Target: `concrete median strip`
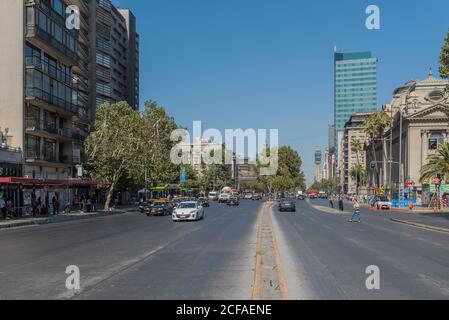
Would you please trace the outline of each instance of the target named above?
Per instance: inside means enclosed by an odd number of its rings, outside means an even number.
[[[268,203],[264,203],[261,209],[258,220],[258,226],[256,252],[256,264],[255,268],[252,295],[252,300],[288,300],[289,297],[284,270],[275,235],[271,217],[268,212],[272,205]]]
[[[440,227],[428,225],[426,224],[421,224],[419,223],[402,220],[392,218],[391,221],[397,223],[408,225],[418,228],[434,231],[438,232],[449,233],[449,229],[447,228]]]
[[[307,200],[307,203],[313,208],[327,214],[340,215],[351,214],[347,212],[342,212],[336,209],[333,209],[329,207],[319,206],[315,205],[310,202],[310,200]]]

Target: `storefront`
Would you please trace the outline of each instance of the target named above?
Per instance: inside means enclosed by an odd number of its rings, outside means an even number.
[[[63,211],[66,206],[70,204],[71,208],[78,209],[79,202],[77,202],[81,195],[92,196],[96,193],[98,182],[85,179],[82,180],[78,179],[54,180],[48,179],[34,179],[14,177],[0,177],[0,188],[7,190],[13,201],[14,213],[14,217],[20,217],[32,215],[37,209],[39,214],[49,214],[53,212],[53,205],[52,200],[54,196],[59,202],[59,211]]]
[[[0,179],[7,177],[22,177],[23,172],[22,157],[20,150],[16,149],[8,148],[2,148],[0,151]],[[0,198],[5,200],[9,199],[12,201],[12,205],[16,207],[21,205],[20,198],[20,192],[17,186],[13,185],[6,185],[0,183]]]

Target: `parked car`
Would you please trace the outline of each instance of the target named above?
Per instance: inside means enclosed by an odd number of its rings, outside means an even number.
[[[198,202],[194,201],[191,201],[187,202],[181,202],[178,207],[173,211],[172,215],[172,219],[174,222],[181,221],[197,221],[203,219],[204,219],[205,215],[204,213],[204,209]]]
[[[282,198],[279,202],[279,210],[280,212],[289,211],[296,212],[296,203],[294,199],[290,198]]]
[[[169,215],[171,214],[173,210],[173,206],[171,203],[164,200],[156,200],[158,201],[154,201],[152,205],[145,209],[145,211],[147,215],[148,216],[152,215],[153,216],[162,216]]]
[[[239,206],[240,202],[239,204],[239,201],[237,197],[230,197],[227,202],[227,205],[230,206]]]
[[[374,202],[373,207],[377,209],[378,210],[391,210],[392,206],[392,204],[388,197],[386,196],[379,196],[374,199]]]

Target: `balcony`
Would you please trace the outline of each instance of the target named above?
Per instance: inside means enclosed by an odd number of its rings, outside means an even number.
[[[32,68],[39,71],[53,79],[63,83],[72,87],[72,89],[77,81],[77,79],[70,74],[66,73],[55,67],[45,64],[43,60],[38,57],[34,56],[25,56],[25,62],[26,68]]]
[[[25,88],[25,100],[34,102],[38,105],[44,105],[48,108],[57,111],[65,111],[72,115],[76,115],[79,113],[78,106],[70,102],[68,102],[44,91],[38,88],[34,87],[35,88]]]
[[[27,132],[37,132],[42,134],[50,138],[56,138],[54,137],[72,140],[73,136],[71,128],[59,128],[55,125],[51,123],[46,123],[33,118],[27,118],[25,121],[25,127]]]
[[[48,163],[59,164],[73,165],[80,164],[80,157],[72,157],[65,155],[61,157],[59,157],[54,153],[49,152],[43,154],[36,150],[32,149],[27,149],[24,153],[25,161],[29,163],[42,162]]]
[[[89,131],[88,128],[84,128],[80,126],[77,126],[73,127],[72,135],[74,139],[82,141],[89,135]]]
[[[27,25],[26,30],[26,36],[30,42],[39,47],[42,48],[53,56],[57,56],[61,61],[68,65],[77,65],[78,57],[77,53],[71,50],[58,41],[51,35],[36,25]]]

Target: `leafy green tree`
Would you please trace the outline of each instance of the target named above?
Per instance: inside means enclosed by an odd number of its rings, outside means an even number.
[[[174,119],[168,115],[163,107],[158,106],[156,102],[150,100],[146,102],[142,117],[142,137],[145,147],[142,154],[143,158],[140,168],[140,183],[144,183],[145,170],[147,170],[147,178],[149,182],[158,183],[174,183],[179,182],[180,167],[172,163],[170,157],[170,153],[176,142],[170,140],[172,132],[179,128]]]
[[[203,173],[199,180],[202,188],[207,191],[217,191],[227,186],[230,186],[232,178],[232,165],[228,165],[224,163],[225,156],[228,151],[226,150],[224,144],[222,147],[222,154],[223,164],[211,164],[207,165],[203,163]],[[212,150],[210,156],[213,158],[215,154]]]
[[[437,153],[429,155],[427,159],[428,163],[422,167],[421,172],[420,182],[424,184],[429,182],[439,174],[441,174],[444,180],[447,181],[449,180],[449,143],[444,143],[446,144],[441,144],[438,148]]]
[[[449,30],[448,33],[445,39],[445,41],[441,51],[440,58],[440,68],[439,70],[442,78],[449,78]]]
[[[91,132],[85,142],[85,153],[87,157],[86,167],[92,178],[100,180],[107,184],[108,188],[107,196],[105,204],[105,209],[109,209],[110,203],[115,189],[121,182],[138,179],[139,173],[137,169],[140,167],[140,156],[143,146],[141,136],[141,131],[142,120],[138,111],[133,109],[125,102],[119,102],[115,104],[103,104],[98,107],[96,113],[96,119]]]
[[[302,160],[297,151],[292,149],[290,146],[284,146],[277,149],[264,150],[263,152],[268,156],[273,152],[278,152],[278,168],[275,175],[261,177],[260,181],[264,183],[266,188],[270,193],[295,190],[299,188],[304,189],[305,185],[304,173],[301,170]],[[258,173],[263,166],[258,162],[257,166]]]

